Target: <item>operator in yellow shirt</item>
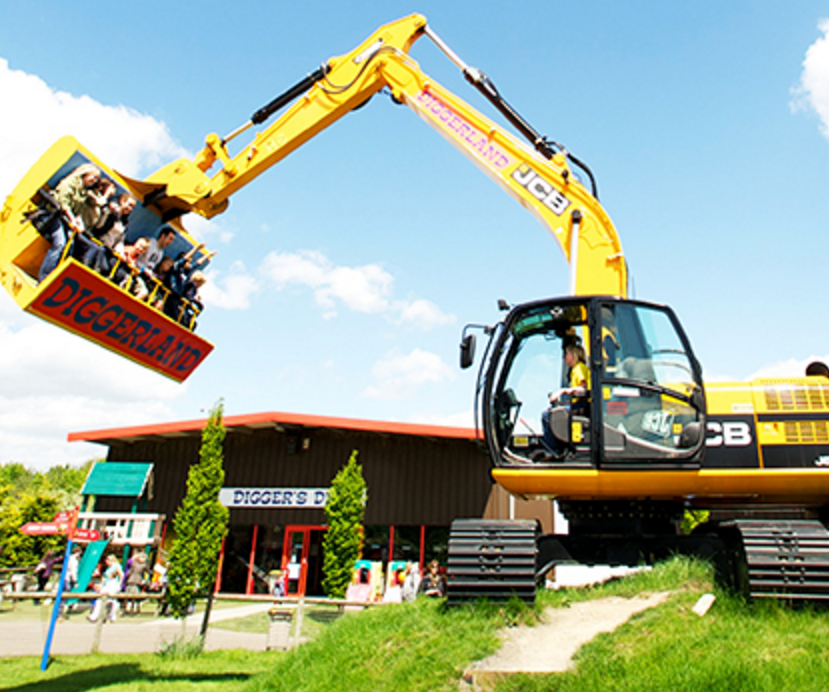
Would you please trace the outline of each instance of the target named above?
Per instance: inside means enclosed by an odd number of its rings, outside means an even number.
[[[586,355],[583,347],[577,344],[571,344],[565,347],[564,363],[570,368],[570,386],[549,394],[550,408],[541,413],[544,443],[552,453],[552,458],[559,458],[563,452],[563,443],[553,435],[549,420],[551,410],[555,407],[563,405],[562,399],[565,395],[570,397],[569,409],[572,415],[589,416],[589,408],[590,374],[586,361]]]

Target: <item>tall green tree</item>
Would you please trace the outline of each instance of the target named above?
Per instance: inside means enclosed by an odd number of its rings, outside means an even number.
[[[222,423],[223,405],[221,400],[211,411],[206,425],[202,432],[202,441],[200,451],[200,461],[189,469],[186,493],[173,521],[175,536],[168,563],[169,601],[174,616],[183,618],[198,596],[211,592],[214,583],[222,541],[227,532],[229,510],[219,502],[219,493],[224,481],[223,458],[223,443],[226,433]]]
[[[0,465],[0,566],[26,566],[35,564],[49,548],[58,552],[65,544],[65,536],[25,536],[18,529],[27,522],[50,522],[58,511],[69,510],[80,503],[80,491],[87,476],[92,460],[80,466],[55,466],[44,472],[32,470],[19,463],[10,462]]]
[[[360,557],[362,552],[364,533],[363,523],[367,498],[367,490],[361,467],[357,462],[358,451],[354,449],[347,464],[337,473],[330,487],[325,508],[328,527],[323,540],[323,588],[328,596],[334,598],[343,598],[351,579],[355,563]]]

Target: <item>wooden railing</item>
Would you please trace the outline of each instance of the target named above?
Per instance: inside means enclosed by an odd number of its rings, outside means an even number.
[[[155,546],[161,543],[161,533],[165,517],[163,514],[136,513],[101,513],[97,512],[87,513],[81,512],[78,518],[78,528],[94,529],[100,532],[102,538],[108,538],[113,546],[125,545],[136,546]]]

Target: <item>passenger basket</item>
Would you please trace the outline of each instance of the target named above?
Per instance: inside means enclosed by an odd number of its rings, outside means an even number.
[[[114,184],[117,194],[130,192],[139,202],[144,198],[133,183],[106,166],[73,138],[65,137],[54,144],[34,165],[4,202],[0,215],[0,282],[20,308],[47,321],[179,382],[184,381],[214,348],[211,343],[193,333],[197,306],[188,303],[188,312],[177,315],[184,324],[168,317],[157,307],[163,300],[163,288],[157,281],[146,302],[119,287],[115,282],[72,258],[68,245],[56,267],[41,282],[38,275],[50,244],[31,223],[34,212],[52,207],[47,198],[61,179],[82,164],[94,164]],[[156,211],[139,203],[129,217],[126,242],[132,243],[139,238],[156,236],[164,220]],[[177,221],[170,221],[175,224],[176,240],[166,251],[170,257],[194,248],[196,243]]]

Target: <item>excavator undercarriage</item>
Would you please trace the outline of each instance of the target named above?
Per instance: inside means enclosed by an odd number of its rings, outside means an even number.
[[[645,511],[634,519],[629,502],[610,509],[607,503],[572,503],[565,511],[571,518],[571,533],[564,535],[542,534],[540,524],[532,520],[455,520],[450,533],[448,564],[448,601],[453,604],[483,598],[503,602],[516,597],[530,604],[549,571],[561,564],[584,564],[631,565],[652,564],[675,555],[686,555],[713,562],[718,582],[752,599],[776,599],[792,603],[829,601],[829,532],[819,520],[766,518],[738,519],[703,524],[689,536],[661,530],[658,524],[670,514],[665,502],[651,507],[638,506]],[[591,516],[586,522],[574,518],[578,514]],[[604,509],[604,520],[596,517]]]

